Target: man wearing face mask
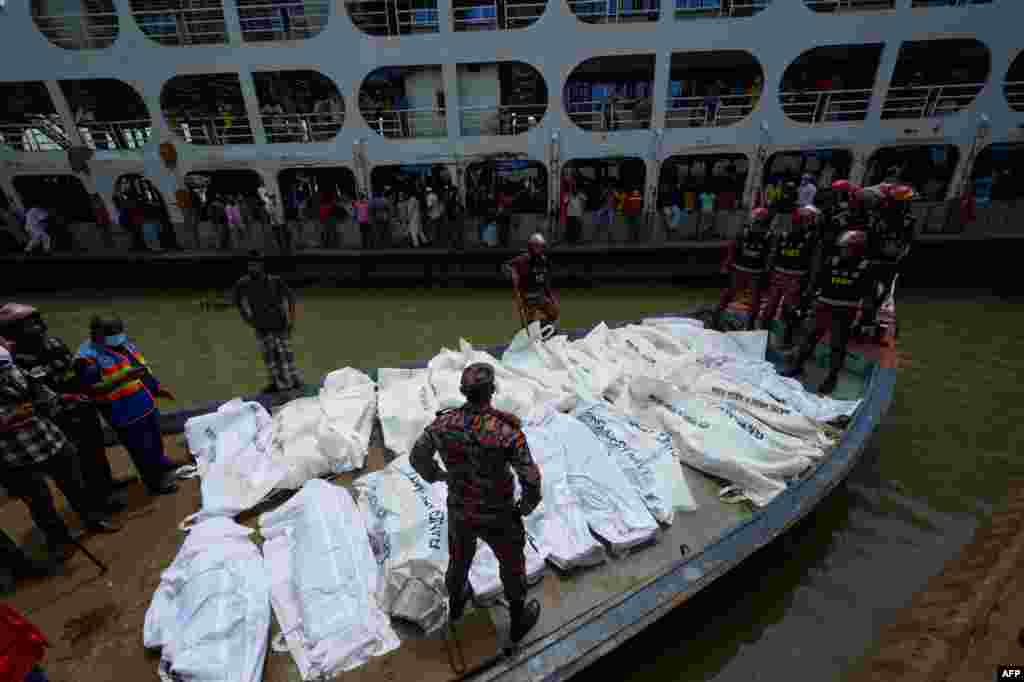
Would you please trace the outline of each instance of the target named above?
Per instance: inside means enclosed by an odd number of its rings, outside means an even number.
[[[243,319],[255,332],[261,343],[264,361],[268,371],[270,383],[262,392],[269,393],[299,389],[304,383],[295,363],[295,359],[290,340],[296,318],[295,296],[292,291],[280,277],[266,274],[259,252],[250,252],[248,273],[237,281],[232,292],[233,300]]]
[[[545,337],[552,335],[560,314],[560,305],[557,297],[550,285],[550,263],[546,253],[546,241],[542,234],[536,233],[528,239],[527,252],[518,256],[505,263],[503,270],[512,280],[514,291],[521,309],[524,323],[528,325],[540,321]]]
[[[15,364],[28,376],[44,384],[61,397],[52,420],[75,445],[78,451],[84,482],[92,495],[104,501],[106,512],[123,511],[125,504],[114,496],[115,483],[107,456],[103,429],[98,413],[83,392],[73,365],[73,354],[61,340],[47,334],[47,327],[40,313],[33,307],[16,303],[7,303],[0,307],[0,334],[14,342],[13,356]]]
[[[175,399],[172,393],[161,386],[149,369],[140,351],[127,337],[122,319],[114,315],[93,317],[90,324],[90,339],[81,344],[75,357],[75,367],[80,381],[106,420],[115,430],[120,441],[124,445],[150,494],[157,495],[173,493],[178,489],[173,471],[177,466],[166,457],[160,427],[160,416],[156,401],[157,396]]]

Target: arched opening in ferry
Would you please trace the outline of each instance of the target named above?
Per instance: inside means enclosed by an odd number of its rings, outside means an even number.
[[[730,235],[739,223],[731,218],[741,206],[750,167],[748,157],[743,154],[702,154],[670,156],[660,167],[658,202],[667,239],[708,239]]]
[[[296,40],[303,40],[314,37],[322,31],[329,21],[330,7],[328,0],[287,0],[269,3],[265,0],[234,0],[237,4],[243,41],[248,42],[266,42]]]
[[[387,247],[397,244],[406,245],[411,234],[416,233],[416,243],[422,245],[424,240],[437,246],[461,244],[464,227],[452,168],[443,164],[417,164],[389,165],[374,166],[370,175],[372,195],[369,199],[369,224],[360,228],[367,232],[363,237],[363,248]],[[386,215],[389,221],[388,228],[375,227],[374,223]]]
[[[706,18],[739,17],[751,17],[768,7],[772,0],[675,0],[675,20],[685,20]]]
[[[161,251],[165,249],[181,249],[164,198],[159,190],[148,178],[139,174],[130,173],[122,175],[115,180],[113,199],[117,214],[113,217],[118,226],[131,238],[131,249],[138,250]]]
[[[536,22],[544,12],[547,4],[547,0],[453,0],[454,30],[458,32],[477,31],[511,30],[525,28]]]
[[[543,163],[527,159],[495,158],[471,163],[466,167],[465,178],[467,212],[478,225],[477,236],[480,245],[506,248],[539,230],[545,221],[548,210],[548,171]]]
[[[151,133],[151,119],[144,102],[136,90],[128,84],[116,79],[88,79],[84,80],[61,80],[59,84],[83,141],[89,148],[99,150],[121,150],[142,148],[147,142]]]
[[[547,87],[542,75],[531,65],[521,62],[457,64],[457,76],[461,132],[462,136],[515,135],[525,132],[539,123],[546,112],[548,96]]]
[[[222,0],[130,0],[132,13],[141,31],[151,40],[165,46],[174,46],[224,44],[228,42]]]
[[[353,224],[352,203],[357,197],[356,176],[350,168],[340,167],[290,168],[281,170],[278,175],[278,183],[283,211],[297,248],[319,248],[336,249],[355,245],[359,242],[355,231],[348,228]]]
[[[873,153],[869,160],[864,178],[865,185],[871,185],[883,182],[901,182],[911,185],[921,196],[922,200],[929,202],[941,202],[945,200],[951,182],[959,161],[959,149],[953,145],[910,145],[882,148]]]
[[[1021,51],[1012,62],[1007,73],[1004,85],[1004,93],[1011,109],[1015,111],[1024,111],[1024,51]]]
[[[645,23],[658,21],[660,14],[660,0],[568,0],[569,8],[581,22],[592,24],[627,23]]]
[[[360,112],[369,127],[384,138],[438,138],[447,136],[445,93],[441,65],[409,67],[382,67],[375,70],[366,77],[360,88],[359,103]]]
[[[327,76],[312,70],[301,71],[253,72],[253,78],[263,126],[269,143],[307,143],[328,141],[336,136],[344,124],[345,114],[345,104],[337,85]]]
[[[255,249],[265,249],[274,242],[268,226],[268,215],[257,192],[264,182],[257,171],[245,169],[226,169],[220,170],[190,172],[185,177],[185,184],[190,193],[191,208],[185,215],[198,249],[234,250]]]
[[[896,8],[896,0],[804,0],[805,4],[815,12],[826,13],[853,13],[891,10]]]
[[[580,194],[583,200],[580,236],[582,242],[637,243],[643,241],[644,236],[641,232],[646,181],[646,164],[642,158],[632,157],[573,159],[564,164],[561,182],[560,199],[560,224],[565,226],[566,240],[570,241],[568,215],[573,195]]]
[[[161,108],[171,130],[186,142],[197,145],[253,144],[254,139],[241,90],[238,74],[234,73],[179,75],[168,80],[161,93]]]
[[[817,189],[819,195],[823,196],[830,192],[831,184],[836,180],[849,179],[853,163],[853,154],[847,149],[816,149],[812,150],[777,152],[768,157],[765,163],[763,179],[763,199],[768,205],[772,205],[780,198],[785,183],[792,182],[800,185],[803,175],[810,175]],[[822,203],[817,198],[814,203]]]
[[[806,124],[862,121],[866,119],[878,70],[883,44],[866,44],[819,47],[806,51],[787,67],[782,77],[779,97],[783,111],[791,120]]]
[[[988,146],[978,154],[971,174],[971,178],[977,207],[982,208],[994,207],[1006,209],[1015,208],[1017,202],[1024,198],[1024,143],[996,143]],[[1009,228],[1019,235],[1021,227],[1013,214]]]
[[[44,83],[39,81],[0,83],[0,100],[5,104],[0,109],[0,144],[4,144],[16,151],[59,151],[72,146],[64,131],[64,122],[56,112],[56,108]]]
[[[989,49],[979,41],[971,39],[951,39],[945,40],[904,42],[901,47],[882,113],[882,119],[919,119],[953,114],[970,106],[981,91],[990,74],[991,60]]]
[[[762,67],[750,53],[743,51],[723,51],[717,52],[676,53],[671,55],[669,88],[665,124],[667,128],[704,127],[718,127],[732,125],[741,121],[751,114],[759,101],[764,80]]]
[[[40,32],[54,45],[69,50],[101,49],[109,47],[115,42],[119,32],[118,14],[112,0],[32,0],[31,7],[33,21]]]
[[[366,34],[373,36],[396,36],[439,32],[439,14],[436,0],[345,0],[346,11],[355,27]]]
[[[85,250],[96,228],[93,202],[80,179],[71,174],[35,174],[14,176],[12,183],[26,211],[36,207],[47,211],[46,230],[52,242],[52,250],[66,252]]]
[[[579,127],[588,131],[611,131],[649,128],[651,123],[655,56],[648,54],[591,58],[578,65],[570,74],[565,84],[564,99],[565,107],[570,119]]]

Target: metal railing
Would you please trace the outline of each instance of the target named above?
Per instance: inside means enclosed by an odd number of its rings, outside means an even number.
[[[185,3],[174,0],[132,0],[133,15],[142,32],[155,42],[169,46],[219,44],[227,42],[227,33],[221,0],[192,0],[187,9],[180,6]]]
[[[960,7],[972,5],[991,4],[994,0],[912,0],[912,7],[948,7],[953,6]]]
[[[385,138],[435,138],[447,136],[446,114],[444,110],[433,108],[382,108],[373,110],[365,109],[361,110],[362,115],[372,129]]]
[[[866,119],[873,90],[869,89],[840,90],[793,92],[783,92],[779,94],[781,105],[784,112],[790,119],[803,123],[862,121]]]
[[[147,119],[106,122],[97,121],[79,122],[77,126],[85,145],[94,150],[110,150],[139,149],[147,143],[151,134],[151,121]]]
[[[326,0],[292,0],[286,3],[278,2],[271,4],[264,0],[237,0],[243,40],[249,42],[295,40],[308,39],[320,33],[327,24],[329,17],[329,4]]]
[[[534,104],[530,105],[473,105],[460,107],[460,118],[461,134],[465,136],[506,135],[515,135],[526,131],[541,120],[546,110],[546,104]]]
[[[1009,81],[1004,84],[1004,92],[1009,105],[1014,111],[1024,111],[1024,81]]]
[[[700,18],[739,17],[749,17],[764,9],[770,4],[771,0],[675,0],[675,19],[680,20]]]
[[[242,115],[228,121],[223,116],[209,117],[178,117],[168,116],[169,125],[175,133],[183,138],[185,142],[196,145],[222,146],[232,144],[251,144],[255,142],[251,127],[246,117]]]
[[[568,114],[570,118],[576,125],[585,130],[598,131],[633,130],[649,128],[651,121],[649,116],[639,117],[632,107],[630,101],[620,100],[617,106],[609,109],[607,100],[591,100],[570,102],[568,106]]]
[[[116,11],[102,12],[70,13],[59,15],[32,15],[36,26],[53,44],[66,49],[100,49],[108,47],[113,44],[117,37],[119,29]]]
[[[891,87],[888,92],[883,106],[882,119],[918,119],[952,114],[970,105],[984,87],[984,83],[972,84],[949,84],[929,86],[913,86]]]
[[[36,124],[30,123],[0,123],[0,143],[5,145],[16,151],[36,152],[53,151],[62,151],[65,147],[50,136]]]
[[[506,0],[500,8],[497,2],[485,3],[474,2],[470,5],[453,7],[454,30],[459,31],[490,30],[509,30],[523,28],[532,24],[543,14],[546,8],[546,2],[522,2]]]
[[[335,137],[344,124],[344,112],[323,112],[319,113],[287,114],[264,114],[260,116],[269,143],[307,143],[328,141]]]
[[[379,36],[393,36],[423,33],[435,33],[439,31],[439,12],[436,6],[424,8],[416,8],[408,7],[408,0],[401,2],[401,6],[393,0],[385,0],[385,2],[356,2],[347,0],[345,5],[353,24],[360,30],[370,35]],[[367,5],[375,7],[373,9],[364,9]]]
[[[709,97],[677,97],[667,99],[665,128],[706,127],[720,127],[732,125],[746,118],[753,110],[760,96],[748,95],[724,95],[713,98]]]
[[[890,10],[895,8],[895,0],[804,0],[805,4],[811,9],[817,12],[848,12],[871,11]]]
[[[660,4],[657,0],[569,0],[570,8],[577,18],[586,23],[624,23],[651,22],[659,20]],[[637,5],[647,5],[647,7],[637,7]]]

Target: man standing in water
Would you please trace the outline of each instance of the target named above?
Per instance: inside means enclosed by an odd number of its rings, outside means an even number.
[[[263,390],[268,393],[298,389],[303,385],[301,376],[296,367],[290,340],[296,318],[295,295],[281,278],[266,274],[259,252],[250,252],[248,273],[237,281],[233,290],[233,300],[245,322],[254,329],[261,343],[264,359],[270,378],[270,384]]]
[[[547,336],[554,332],[554,327],[560,317],[560,307],[558,299],[550,285],[550,263],[546,254],[546,240],[540,233],[536,233],[528,239],[527,252],[512,259],[503,266],[504,273],[511,277],[517,302],[520,307],[524,323],[528,325],[539,321]]]
[[[487,543],[498,559],[500,576],[510,608],[512,643],[518,644],[539,619],[540,605],[537,600],[526,601],[525,529],[523,521],[541,502],[541,474],[532,457],[518,417],[492,408],[491,400],[495,391],[494,368],[486,363],[476,363],[464,368],[459,389],[468,401],[463,406],[441,411],[415,443],[410,453],[410,463],[423,479],[430,483],[445,481],[448,487],[449,539],[449,563],[446,578],[452,624],[461,617],[469,597],[468,576],[479,538]],[[514,471],[523,495],[517,503],[514,497]],[[441,468],[433,458],[438,452],[445,466]]]

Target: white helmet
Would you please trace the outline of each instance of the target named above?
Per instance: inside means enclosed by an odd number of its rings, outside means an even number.
[[[529,244],[546,245],[546,240],[544,236],[540,233],[535,233],[529,238],[528,242]]]

